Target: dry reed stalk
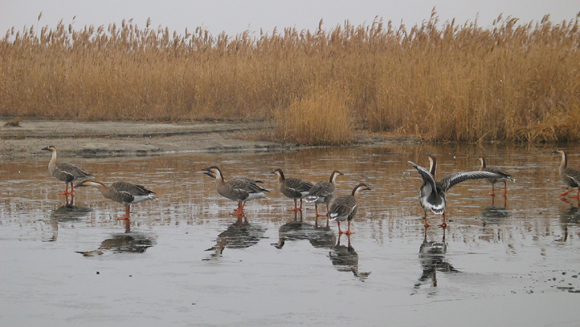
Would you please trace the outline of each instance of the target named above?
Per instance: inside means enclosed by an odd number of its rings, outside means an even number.
[[[336,86],[331,86],[327,88],[317,86],[306,98],[298,100],[289,106],[289,108],[280,110],[275,117],[276,127],[276,135],[279,140],[286,142],[313,145],[342,145],[350,143],[354,138],[354,126],[352,114],[349,105],[349,99],[345,94],[344,89]]]
[[[580,115],[580,28],[578,19],[552,24],[547,17],[539,22],[521,25],[513,18],[499,19],[492,28],[485,29],[472,22],[459,26],[453,21],[440,24],[434,11],[430,20],[409,29],[403,26],[397,28],[378,20],[369,25],[354,26],[347,23],[329,30],[301,31],[290,28],[253,37],[248,31],[234,36],[222,34],[214,36],[201,28],[181,34],[172,33],[166,28],[152,29],[150,20],[141,29],[131,20],[106,26],[75,29],[62,23],[55,28],[9,30],[0,45],[0,116],[11,117],[87,120],[146,120],[167,121],[191,119],[273,120],[278,110],[286,111],[299,110],[291,106],[313,106],[294,99],[324,99],[329,91],[322,88],[310,89],[310,85],[343,85],[350,114],[372,131],[390,131],[436,141],[460,141],[509,140],[513,141],[580,140],[580,134],[572,127]]]

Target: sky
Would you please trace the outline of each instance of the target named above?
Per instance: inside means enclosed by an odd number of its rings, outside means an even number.
[[[252,1],[230,0],[93,0],[0,0],[0,38],[13,26],[17,30],[22,30],[24,26],[37,28],[45,26],[54,27],[61,20],[67,25],[72,24],[77,30],[89,25],[99,26],[113,23],[120,24],[123,19],[132,19],[139,27],[144,27],[148,18],[152,20],[152,27],[168,27],[170,31],[184,32],[187,27],[191,31],[200,26],[208,30],[215,36],[221,32],[232,35],[247,31],[257,34],[262,30],[270,34],[276,26],[279,31],[286,27],[292,27],[301,30],[305,29],[316,30],[321,19],[323,19],[323,28],[328,30],[348,20],[352,25],[371,24],[376,17],[382,18],[386,24],[390,19],[396,27],[402,22],[408,27],[429,19],[432,10],[435,6],[440,20],[444,22],[454,18],[460,24],[477,20],[479,26],[489,27],[500,14],[517,18],[523,23],[541,20],[546,14],[550,14],[550,20],[554,23],[575,19],[580,10],[579,0],[405,0],[294,0],[290,1],[274,0],[256,0]],[[38,22],[38,16],[42,11],[42,17]]]

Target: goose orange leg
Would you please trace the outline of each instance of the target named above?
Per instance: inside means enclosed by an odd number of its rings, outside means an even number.
[[[126,206],[126,211],[125,216],[117,218],[119,219],[117,220],[128,220],[126,219],[130,218],[130,205],[128,206]]]
[[[427,219],[427,213],[425,210],[424,217],[424,227],[429,227],[432,225],[428,224]]]
[[[295,205],[294,209],[288,209],[288,211],[291,211],[296,212],[300,210],[302,210],[302,202],[300,208],[297,207],[297,201],[298,200],[294,199],[294,203]]]
[[[437,226],[439,226],[445,229],[447,226],[446,221],[445,212],[443,212],[443,221],[442,223]]]
[[[323,214],[319,214],[318,212],[318,208],[317,204],[315,204],[315,208],[316,216],[318,217],[327,216]],[[327,212],[328,210],[328,205],[327,207]]]
[[[341,235],[345,233],[343,232],[342,232],[340,224],[340,221],[337,220],[338,227],[339,231],[339,235]]]
[[[573,196],[570,196],[570,198],[573,198],[580,199],[580,188],[579,186],[577,195]]]
[[[507,181],[504,181],[504,190],[502,194],[503,197],[504,195],[504,198],[507,194]]]
[[[70,193],[68,190],[69,183],[65,183],[65,192],[62,192],[58,194],[61,195],[69,195],[73,193],[74,191],[73,189]],[[70,185],[71,183],[71,189],[73,185],[71,182]]]
[[[495,196],[494,184],[492,184],[492,189],[491,193],[487,194],[490,196]]]
[[[351,231],[351,221],[348,221],[348,228],[346,232],[345,233],[346,235],[350,237],[350,235],[354,234],[355,233]]]
[[[564,197],[565,196],[573,190],[571,189],[569,190],[568,190],[560,194],[561,197]]]

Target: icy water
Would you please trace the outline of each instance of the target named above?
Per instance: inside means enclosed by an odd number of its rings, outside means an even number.
[[[115,219],[124,214],[124,206],[106,199],[94,188],[77,188],[73,206],[66,206],[62,184],[47,173],[48,156],[0,161],[0,320],[2,326],[256,326],[268,325],[373,326],[543,326],[580,326],[577,304],[580,299],[580,211],[576,200],[561,201],[559,195],[565,189],[556,172],[561,158],[551,154],[553,146],[528,147],[418,146],[414,147],[314,149],[285,153],[229,154],[117,158],[58,158],[81,166],[107,184],[121,179],[141,184],[156,192],[160,200],[134,204],[129,225]],[[315,182],[327,179],[334,168],[346,174],[336,179],[340,194],[348,194],[357,183],[365,181],[373,190],[361,193],[350,242],[344,234],[339,240],[336,224],[320,219],[316,225],[313,205],[307,204],[301,216],[287,211],[294,203],[280,194],[275,176],[268,172],[281,167],[288,177],[298,177]],[[457,171],[478,169],[477,157],[485,155],[489,164],[504,167],[517,181],[508,185],[508,198],[488,196],[491,186],[483,181],[468,181],[453,187],[448,194],[448,229],[439,229],[440,216],[428,215],[433,227],[424,229],[417,194],[421,181],[408,159],[427,167],[426,151],[439,156],[438,177]],[[218,164],[226,177],[245,176],[261,179],[269,191],[268,198],[248,202],[245,217],[239,220],[229,214],[237,204],[217,195],[215,181],[197,171]],[[569,146],[569,165],[580,167],[579,147]]]

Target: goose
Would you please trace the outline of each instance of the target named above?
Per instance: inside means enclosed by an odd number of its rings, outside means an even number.
[[[355,233],[351,231],[351,222],[357,212],[357,205],[356,196],[360,191],[367,190],[372,190],[365,183],[361,183],[355,186],[351,194],[347,195],[342,195],[335,197],[331,204],[329,209],[328,216],[330,221],[337,221],[339,231],[339,235],[344,234],[350,235]],[[341,231],[340,222],[346,220],[348,221],[348,228],[346,232]]]
[[[555,149],[552,153],[556,154],[560,154],[562,159],[559,169],[560,178],[564,183],[567,187],[570,187],[570,189],[559,195],[562,197],[566,196],[569,193],[575,188],[578,188],[578,193],[574,196],[569,196],[572,198],[580,198],[580,169],[571,167],[567,167],[567,155],[564,149]]]
[[[489,166],[486,165],[486,161],[484,157],[477,158],[481,163],[480,171],[486,171],[499,173],[507,176],[503,178],[487,178],[484,180],[492,185],[492,190],[489,196],[495,196],[494,188],[494,184],[498,182],[504,182],[504,192],[501,194],[505,197],[507,193],[507,181],[515,182],[513,178],[505,171],[497,167]]]
[[[303,201],[302,199],[309,194],[310,189],[313,187],[313,184],[298,178],[285,178],[283,171],[280,169],[276,169],[270,173],[277,175],[280,186],[279,187],[280,192],[287,197],[293,199],[295,204],[294,209],[289,209],[289,211],[297,211],[302,210]],[[298,198],[300,201],[300,208],[297,207],[297,202]]]
[[[81,168],[73,164],[62,162],[57,162],[57,151],[55,146],[51,145],[41,149],[52,152],[52,157],[49,163],[48,168],[50,174],[54,177],[64,182],[65,182],[65,192],[58,193],[61,195],[74,195],[74,188],[73,183],[87,179],[94,178],[94,177]],[[71,190],[69,193],[68,187],[70,183]]]
[[[83,180],[74,187],[85,187],[90,186],[98,188],[103,196],[116,202],[124,204],[126,208],[125,216],[117,218],[120,220],[128,220],[130,217],[130,209],[131,205],[137,203],[149,200],[156,200],[155,192],[149,190],[142,186],[123,181],[119,181],[107,186],[103,183],[98,181],[89,179],[90,180]]]
[[[441,214],[443,217],[443,222],[438,226],[445,228],[446,226],[445,210],[446,204],[445,192],[455,185],[466,180],[488,178],[507,178],[507,176],[498,172],[481,171],[459,172],[451,174],[438,181],[435,180],[435,176],[437,164],[435,155],[427,154],[430,162],[430,168],[429,170],[416,164],[412,161],[408,161],[419,173],[424,183],[420,186],[419,196],[420,204],[424,211],[425,228],[430,226],[427,222],[427,211],[430,210],[436,214]]]
[[[216,182],[217,192],[221,195],[233,201],[238,201],[238,207],[232,215],[242,215],[246,202],[255,199],[264,198],[267,196],[262,192],[270,192],[257,184],[262,182],[247,178],[233,178],[226,181],[220,169],[216,166],[211,166],[211,167],[201,169],[203,173],[211,177],[215,178]]]
[[[336,194],[336,189],[335,182],[337,177],[344,174],[336,170],[331,173],[329,181],[322,181],[315,184],[310,190],[308,194],[305,199],[308,202],[315,202],[316,217],[326,216],[318,213],[318,204],[326,203],[327,211],[328,213],[329,209],[329,204]]]

